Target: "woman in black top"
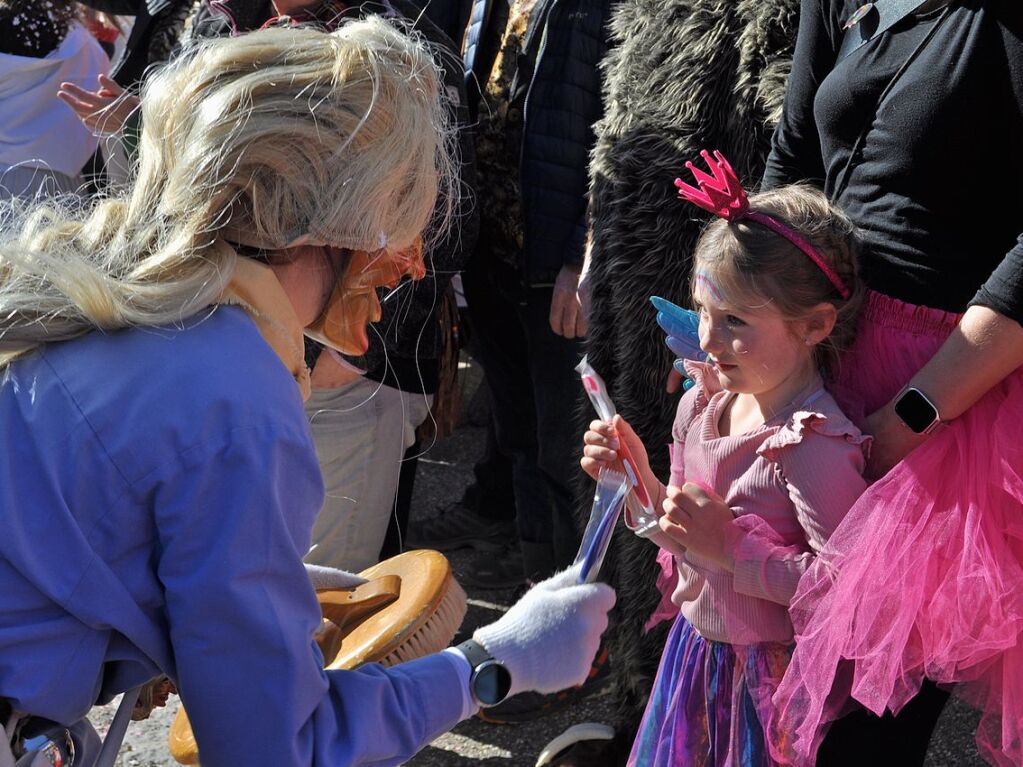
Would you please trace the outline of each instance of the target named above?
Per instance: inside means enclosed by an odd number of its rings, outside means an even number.
[[[820,763],[877,764],[921,764],[928,735],[943,702],[934,689],[910,702],[926,677],[940,683],[970,682],[957,688],[986,713],[977,736],[983,756],[997,763],[1023,764],[1023,701],[1023,597],[1023,374],[1023,208],[1023,5],[1016,0],[932,0],[840,61],[843,26],[863,0],[803,0],[799,35],[784,115],[774,138],[764,186],[807,181],[823,187],[863,231],[864,276],[871,290],[857,346],[846,359],[835,385],[836,398],[876,439],[870,467],[877,481],[851,512],[797,593],[792,612],[802,638],[779,696],[778,738],[794,748],[796,761],[810,762],[823,732],[850,693],[874,712],[906,708],[894,725],[862,715],[851,730],[848,719],[834,728],[842,747],[825,742]]]

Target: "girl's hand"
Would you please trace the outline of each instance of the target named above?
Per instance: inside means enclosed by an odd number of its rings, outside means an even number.
[[[621,470],[621,465],[618,459],[619,440],[611,423],[599,420],[594,420],[589,424],[589,428],[583,435],[584,449],[580,464],[587,475],[596,480],[603,468],[614,468]]]
[[[589,429],[584,435],[583,457],[580,462],[583,469],[591,478],[596,479],[603,468],[611,468],[618,471],[624,471],[619,454],[620,440],[624,442],[630,453],[634,462],[634,467],[652,498],[656,499],[660,483],[650,468],[647,453],[645,447],[628,422],[619,415],[615,415],[612,423],[596,420],[591,423]]]
[[[687,481],[681,488],[672,485],[667,488],[667,497],[663,503],[664,514],[659,521],[660,528],[672,539],[689,550],[713,562],[729,572],[734,571],[734,560],[731,541],[734,529],[732,525],[734,518],[732,511],[720,497],[698,485]]]

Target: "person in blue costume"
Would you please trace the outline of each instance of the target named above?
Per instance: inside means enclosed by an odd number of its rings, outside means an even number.
[[[432,222],[437,196],[453,195],[450,144],[439,99],[439,75],[425,46],[374,17],[326,32],[284,27],[196,45],[148,79],[142,99],[143,127],[136,181],[123,197],[109,197],[84,210],[4,208],[0,237],[0,636],[0,766],[14,765],[22,724],[46,718],[80,734],[90,707],[166,673],[186,704],[204,765],[387,765],[399,763],[480,706],[525,689],[549,691],[580,683],[588,671],[615,596],[606,585],[578,585],[571,570],[538,585],[496,623],[476,630],[472,642],[396,667],[327,672],[312,634],[320,623],[320,609],[302,560],[324,492],[303,404],[310,382],[302,357],[302,330],[344,322],[344,286],[355,253],[375,254],[358,277],[390,285],[406,272],[419,273],[415,243],[444,229]],[[95,765],[95,733],[79,739],[75,767]],[[497,693],[480,687],[487,659],[504,668]]]

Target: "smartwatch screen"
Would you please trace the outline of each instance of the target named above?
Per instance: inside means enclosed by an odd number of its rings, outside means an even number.
[[[895,411],[898,416],[915,433],[920,434],[927,430],[938,417],[937,411],[927,398],[917,389],[911,388],[906,390],[902,396],[895,402]]]
[[[511,683],[510,673],[502,664],[490,661],[483,664],[476,669],[472,681],[473,692],[478,701],[485,706],[492,706],[503,701],[509,692]]]

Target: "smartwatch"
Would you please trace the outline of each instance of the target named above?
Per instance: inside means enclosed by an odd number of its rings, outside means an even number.
[[[894,407],[895,413],[906,425],[910,430],[917,434],[929,434],[941,424],[940,416],[936,406],[921,390],[908,386],[896,399]]]
[[[482,708],[492,707],[504,701],[511,689],[511,675],[505,665],[495,659],[480,643],[470,639],[458,645],[457,649],[466,657],[472,669],[469,682],[470,692],[475,702]]]

